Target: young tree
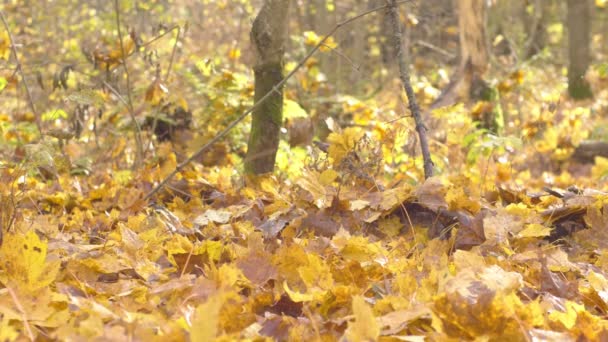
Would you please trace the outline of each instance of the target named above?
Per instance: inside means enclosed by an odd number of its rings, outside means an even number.
[[[273,172],[279,141],[280,128],[282,124],[283,98],[282,88],[275,87],[283,79],[283,60],[288,31],[288,13],[290,0],[265,0],[261,9],[254,21],[250,35],[256,58],[254,69],[255,82],[254,99],[256,103],[267,93],[272,92],[272,95],[253,111],[251,131],[248,143],[248,149],[245,164],[246,173],[255,174]]]
[[[567,20],[569,36],[569,56],[568,79],[568,91],[570,96],[574,99],[580,99],[589,98],[593,96],[589,83],[585,79],[585,75],[591,61],[590,50],[591,22],[590,7],[588,0],[568,0],[568,11]]]

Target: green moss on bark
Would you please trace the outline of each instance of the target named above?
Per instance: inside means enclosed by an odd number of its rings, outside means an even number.
[[[593,94],[590,86],[588,82],[582,77],[572,77],[572,79],[569,79],[568,90],[570,97],[577,100],[582,99],[592,98]]]
[[[250,174],[260,174],[273,172],[279,142],[280,130],[282,123],[283,95],[282,89],[272,90],[283,78],[282,65],[279,63],[272,64],[263,65],[255,67],[255,93],[254,98],[256,103],[267,93],[272,92],[272,95],[263,102],[252,114],[252,123],[248,146],[248,150],[245,165],[245,171]]]

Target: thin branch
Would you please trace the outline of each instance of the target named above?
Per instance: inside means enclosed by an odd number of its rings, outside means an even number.
[[[126,86],[128,106],[127,106],[132,119],[135,125],[135,132],[134,132],[136,143],[136,158],[134,164],[134,168],[138,168],[141,164],[143,160],[143,143],[141,135],[141,128],[136,120],[133,105],[131,93],[130,76],[126,61],[126,55],[123,38],[121,30],[120,17],[120,11],[119,0],[115,0],[115,9],[117,30],[120,43],[121,51],[122,64],[125,72],[126,80]]]
[[[234,127],[248,116],[252,112],[260,106],[271,96],[273,92],[277,92],[298,70],[302,68],[307,61],[318,51],[320,47],[325,45],[326,41],[338,30],[342,27],[367,15],[385,9],[395,5],[409,2],[413,0],[406,0],[394,1],[394,4],[380,6],[369,10],[336,24],[333,29],[322,38],[294,68],[291,72],[290,72],[265,95],[261,98],[251,107],[233,121],[222,131],[200,148],[188,158],[177,166],[175,170],[168,175],[153,189],[143,199],[148,200],[164,187],[173,177],[194,160],[198,158],[210,147],[229,133]]]
[[[0,18],[2,21],[5,29],[9,38],[12,53],[13,53],[16,63],[16,70],[20,75],[22,79],[24,87],[26,92],[28,103],[35,117],[35,122],[38,129],[40,135],[42,135],[42,130],[41,125],[40,118],[38,114],[28,85],[24,74],[22,68],[17,52],[13,37],[9,27],[8,23],[5,18],[3,11],[0,11]]]
[[[433,163],[431,157],[426,133],[427,129],[423,122],[419,106],[416,99],[414,91],[411,84],[408,66],[405,60],[405,54],[402,42],[402,32],[397,5],[397,1],[393,0],[386,0],[388,4],[390,21],[393,27],[393,43],[396,49],[396,53],[400,72],[400,79],[407,96],[410,112],[414,118],[420,142],[422,155],[423,159],[425,179],[429,178],[433,176]]]
[[[350,64],[352,68],[358,72],[360,72],[361,67],[360,66],[360,65],[355,64],[349,57],[340,51],[339,50],[339,49],[331,47],[330,45],[324,44],[323,48],[324,47],[327,48],[332,52],[336,54],[340,57],[343,58]]]
[[[129,104],[127,99],[126,99],[111,85],[105,80],[101,83],[111,91],[118,99],[121,102],[125,105],[125,107],[129,108]],[[132,120],[135,120],[135,118],[136,117],[132,116]]]
[[[432,44],[422,40],[418,40],[414,42],[414,44],[419,45],[423,47],[425,47],[442,55],[449,59],[452,59],[456,57],[456,55],[450,52]]]
[[[9,286],[5,286],[5,287],[8,291],[16,307],[21,314],[22,316],[23,323],[29,338],[30,338],[30,341],[35,341],[34,336],[28,319],[27,314],[20,302],[16,294],[13,289]]]
[[[181,33],[181,28],[180,26],[176,26],[177,30],[176,40],[172,50],[172,52],[168,68],[167,69],[165,77],[165,82],[168,82],[169,76],[174,62],[175,56]]]
[[[166,31],[161,34],[160,34],[146,42],[142,44],[141,43],[141,47],[146,47],[151,44],[168,34],[174,30],[179,29],[180,29],[180,27],[179,25],[175,25]]]

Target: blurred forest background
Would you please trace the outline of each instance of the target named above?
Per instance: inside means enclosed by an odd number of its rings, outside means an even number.
[[[5,32],[3,50],[5,87],[1,93],[8,116],[27,129],[14,131],[17,135],[33,133],[32,121],[36,121],[43,133],[61,130],[84,135],[79,143],[95,140],[102,134],[112,147],[125,136],[119,132],[135,130],[132,113],[140,127],[149,126],[136,142],[149,158],[152,120],[159,140],[182,139],[184,150],[176,150],[181,158],[207,141],[252,104],[252,67],[254,63],[249,34],[260,1],[119,1],[120,19],[125,53],[129,55],[127,74],[121,66],[122,58],[114,3],[89,1],[59,1],[34,3],[10,1],[3,6],[22,61],[21,66],[31,97],[30,101],[19,78]],[[409,120],[396,120],[409,114],[400,99],[394,46],[390,42],[391,29],[385,11],[377,11],[339,30],[334,38],[336,47],[313,56],[286,88],[288,103],[285,116],[284,138],[293,146],[309,144],[314,136],[323,141],[330,132],[325,121],[330,117],[343,127],[354,126],[367,127],[370,132],[391,121],[402,128],[398,135],[408,135],[412,160],[416,143]],[[574,2],[538,0],[534,1],[488,1],[484,33],[489,55],[486,80],[501,93],[499,103],[504,116],[505,136],[542,138],[545,133],[543,126],[559,130],[564,121],[566,75],[569,61],[568,36],[568,6]],[[413,85],[423,109],[464,102],[472,113],[471,120],[483,121],[483,106],[467,96],[443,103],[437,100],[458,71],[461,58],[457,4],[453,1],[431,0],[402,4],[406,57],[412,68]],[[551,161],[565,161],[588,135],[605,140],[605,105],[601,99],[606,85],[607,23],[605,3],[600,0],[584,5],[588,8],[573,23],[590,23],[589,34],[574,51],[589,49],[590,53],[573,59],[582,59],[584,77],[590,80],[599,100],[590,105],[582,105],[586,114],[572,114],[578,119],[585,118],[575,130],[550,147],[554,158],[542,159],[533,170],[544,171]],[[288,72],[321,37],[344,19],[385,4],[382,0],[369,1],[315,1],[294,3],[289,13],[289,36],[285,59]],[[231,133],[231,140],[218,143],[203,159],[205,165],[218,165],[236,162],[245,155],[248,125],[244,123]],[[445,119],[433,119],[431,133],[441,142],[446,140],[446,131],[462,128],[460,133],[472,133],[444,113]],[[82,162],[92,164],[94,152],[80,143]],[[16,147],[37,138],[23,136],[15,146],[13,138],[5,139],[3,145]],[[189,133],[170,136],[162,128],[170,129],[188,128]],[[436,167],[444,170],[449,161],[441,162],[444,152],[439,151]],[[136,158],[138,147],[130,143],[123,147]],[[525,156],[527,165],[538,158]],[[448,147],[435,142],[434,150]],[[35,106],[37,120],[28,102]],[[291,153],[283,143],[282,152]],[[13,124],[4,130],[16,130]]]

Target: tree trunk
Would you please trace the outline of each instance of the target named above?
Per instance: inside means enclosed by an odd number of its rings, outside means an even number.
[[[485,0],[457,0],[457,6],[459,22],[460,36],[461,57],[460,68],[464,70],[469,62],[472,68],[472,72],[475,77],[480,77],[484,74],[488,67],[488,55],[486,39],[486,26],[487,10]]]
[[[536,0],[533,4],[533,13],[528,16],[524,16],[524,21],[529,37],[525,44],[524,51],[524,57],[527,59],[535,56],[545,48],[547,41],[547,35],[546,31],[547,27],[547,22],[549,14],[547,13],[549,1],[545,0]]]
[[[569,56],[568,79],[568,91],[570,96],[574,99],[582,99],[589,98],[593,96],[589,83],[586,81],[585,76],[591,60],[590,49],[591,24],[590,5],[587,0],[568,0],[568,13],[567,20],[569,36]]]
[[[256,58],[256,62],[254,67],[255,81],[254,99],[256,103],[266,94],[272,92],[271,96],[253,112],[251,131],[249,139],[245,167],[246,172],[252,174],[261,174],[273,171],[279,142],[280,128],[282,124],[283,96],[283,90],[274,88],[283,79],[283,60],[288,30],[288,13],[290,0],[265,0],[262,8],[254,21],[251,32],[251,38]]]
[[[478,115],[482,126],[498,134],[504,125],[504,119],[498,98],[498,92],[484,81],[483,76],[489,65],[489,55],[486,38],[486,27],[487,9],[486,0],[456,0],[458,14],[460,46],[460,66],[453,76],[449,84],[439,98],[431,105],[431,109],[451,105],[457,102],[466,102],[472,99],[487,102],[486,110]]]
[[[395,61],[396,52],[391,40],[392,33],[391,31],[392,29],[387,11],[383,11],[378,13],[378,31],[376,36],[377,40],[376,44],[380,44],[380,49],[382,62],[386,68],[392,68],[396,64]],[[385,0],[375,0],[370,2],[370,8],[378,7],[385,4]]]
[[[468,101],[474,91],[473,86],[483,84],[482,77],[488,67],[489,60],[486,41],[486,21],[487,11],[485,0],[456,0],[456,7],[458,14],[458,18],[460,35],[460,65],[456,72],[452,75],[450,83],[444,90],[440,97],[431,105],[431,108],[437,108],[451,105],[460,101]]]
[[[580,162],[585,163],[593,163],[596,156],[608,158],[608,142],[600,141],[583,141],[576,149],[572,156],[572,158]]]

